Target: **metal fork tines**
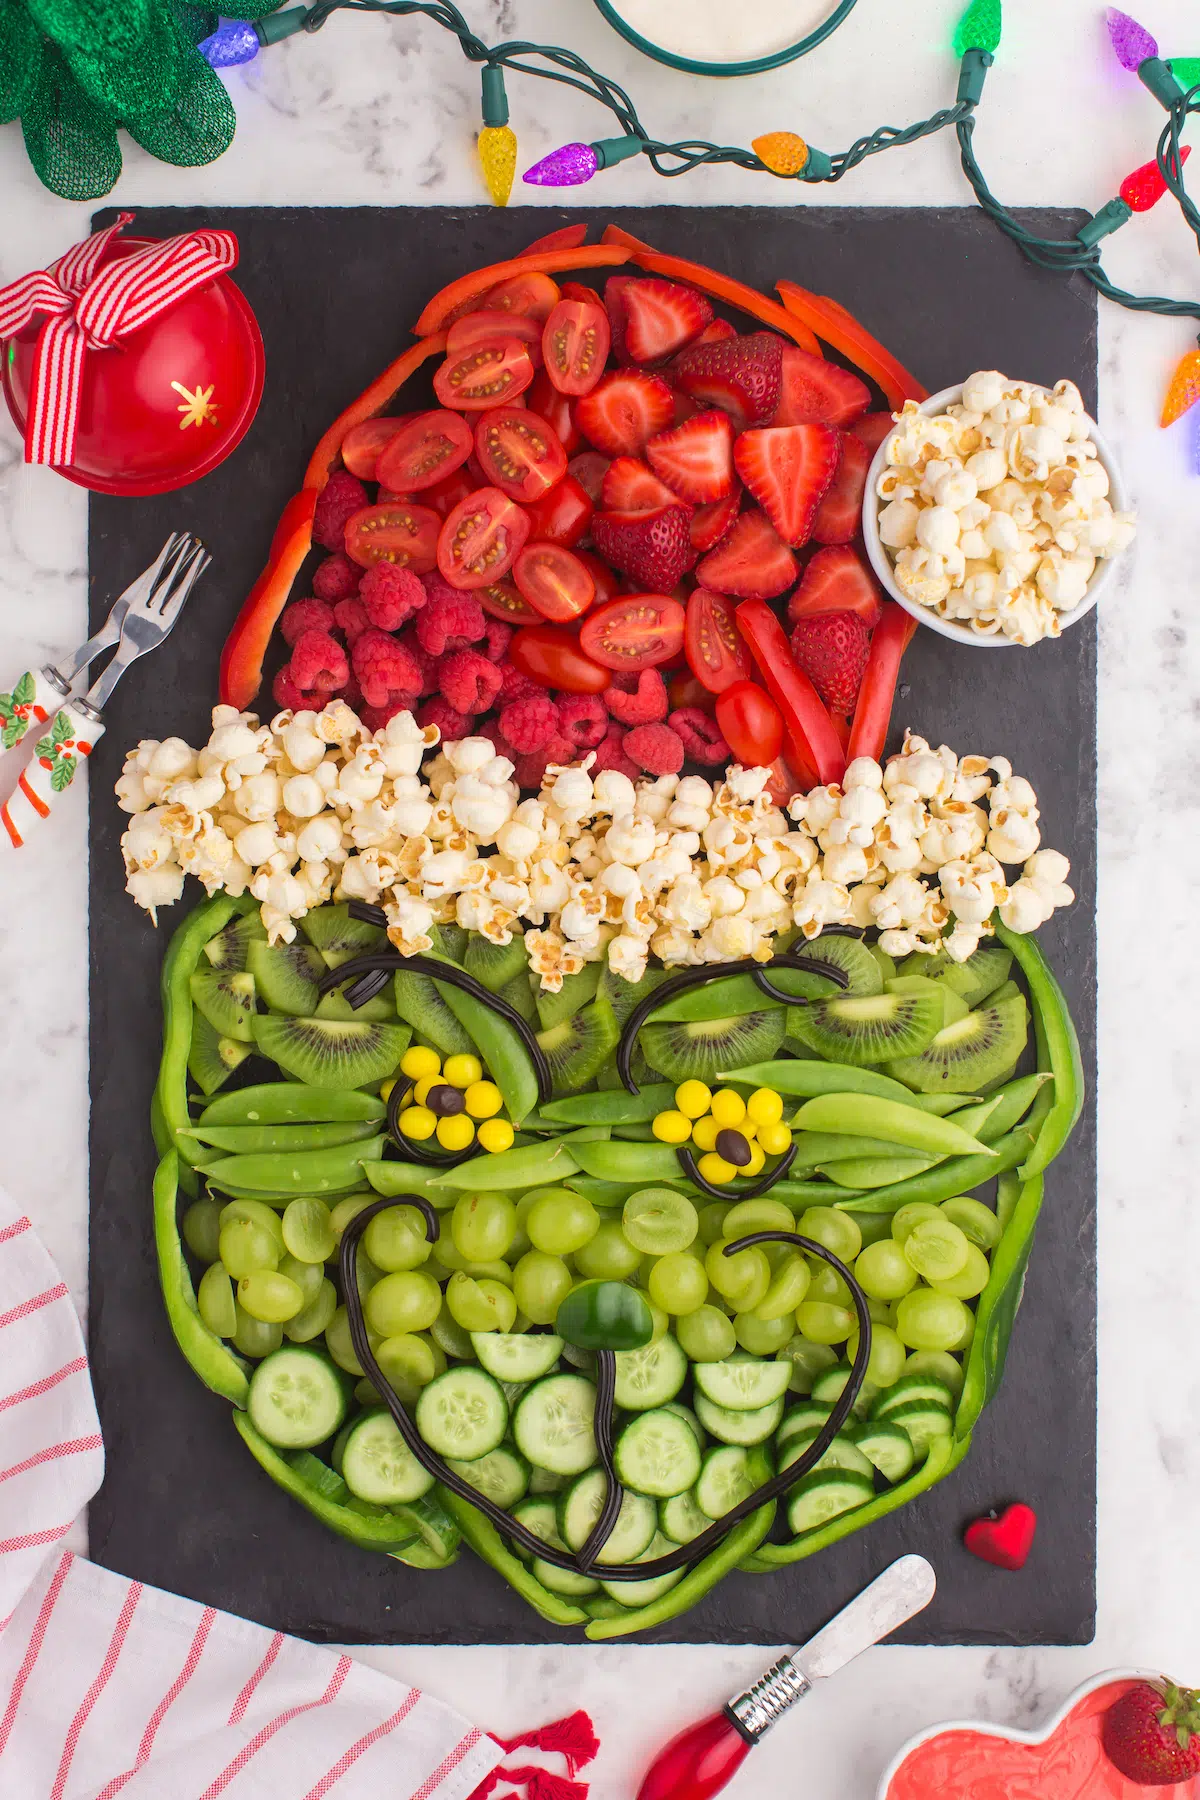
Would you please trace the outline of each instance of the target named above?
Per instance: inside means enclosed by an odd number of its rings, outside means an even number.
[[[93,719],[99,716],[125,670],[141,656],[154,649],[167,637],[196,581],[211,559],[201,541],[187,534],[179,534],[168,541],[155,564],[140,579],[144,590],[126,609],[115,656],[85,696],[75,701],[78,710]]]
[[[101,653],[117,644],[127,611],[145,601],[168,558],[184,540],[184,533],[172,533],[153,564],[135,578],[113,604],[106,619],[93,636],[76,650],[68,661],[44,665],[42,672],[48,683],[64,697],[68,694],[75,678]]]

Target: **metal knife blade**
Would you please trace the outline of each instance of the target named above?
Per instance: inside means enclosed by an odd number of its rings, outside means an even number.
[[[791,1661],[809,1682],[830,1676],[926,1607],[934,1596],[936,1581],[934,1569],[924,1557],[908,1554],[891,1565],[812,1638],[792,1654]]]

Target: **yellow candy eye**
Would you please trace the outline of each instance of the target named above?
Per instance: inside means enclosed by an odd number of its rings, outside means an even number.
[[[473,1140],[475,1135],[474,1125],[466,1113],[439,1118],[436,1127],[437,1140],[442,1147],[450,1151],[464,1150]]]
[[[658,1114],[652,1122],[652,1132],[656,1139],[668,1145],[678,1145],[687,1142],[693,1132],[691,1122],[682,1112],[669,1110]]]
[[[503,1104],[502,1096],[497,1086],[487,1080],[479,1080],[472,1083],[466,1088],[465,1097],[466,1112],[476,1119],[489,1119],[499,1112]]]
[[[750,1153],[750,1161],[739,1171],[743,1176],[752,1177],[760,1173],[765,1165],[765,1155],[760,1145],[756,1142],[750,1141],[749,1145]]]
[[[491,1118],[483,1123],[478,1130],[478,1141],[488,1153],[498,1153],[508,1149],[512,1146],[515,1134],[511,1122],[498,1118]]]
[[[763,1088],[755,1091],[746,1102],[746,1110],[748,1117],[758,1125],[771,1125],[777,1123],[783,1116],[783,1101],[782,1096],[770,1089]]]
[[[483,1067],[478,1058],[468,1054],[457,1054],[449,1057],[445,1063],[443,1073],[444,1080],[450,1085],[464,1089],[481,1080],[483,1076]]]
[[[403,1116],[402,1130],[404,1135],[415,1140],[425,1140],[432,1136],[437,1128],[438,1122],[433,1112],[423,1105],[417,1104],[407,1109]]]
[[[697,1079],[688,1079],[678,1087],[675,1094],[675,1100],[678,1111],[690,1120],[698,1119],[708,1112],[712,1098],[711,1092],[707,1085]]]
[[[713,1097],[711,1104],[711,1115],[721,1128],[740,1126],[746,1115],[746,1106],[740,1095],[731,1089],[720,1089]]]
[[[438,1075],[441,1067],[440,1059],[433,1047],[414,1045],[405,1051],[401,1059],[400,1072],[414,1080]]]
[[[381,1085],[379,1092],[379,1096],[382,1101],[386,1105],[396,1084],[395,1078],[384,1081]]]
[[[714,1151],[717,1135],[721,1128],[713,1116],[709,1115],[696,1120],[692,1128],[692,1141],[696,1148],[704,1152]]]
[[[790,1128],[782,1122],[760,1125],[757,1134],[757,1144],[766,1153],[772,1155],[782,1155],[792,1143],[792,1133]]]
[[[442,1078],[439,1072],[435,1072],[417,1080],[412,1095],[413,1100],[417,1106],[424,1106],[430,1092],[433,1087],[441,1082]]]
[[[710,1183],[721,1184],[731,1182],[741,1171],[714,1152],[702,1156],[699,1161],[698,1168],[700,1175]]]

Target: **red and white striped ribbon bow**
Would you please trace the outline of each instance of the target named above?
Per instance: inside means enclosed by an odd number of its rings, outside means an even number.
[[[36,270],[0,290],[0,341],[24,330],[39,316],[46,316],[36,348],[25,442],[25,462],[65,467],[73,461],[83,367],[87,352],[103,350],[166,311],[187,295],[237,265],[239,251],[233,232],[204,230],[182,234],[100,267],[105,250],[135,215],[123,212],[115,224],[73,246],[52,270]]]

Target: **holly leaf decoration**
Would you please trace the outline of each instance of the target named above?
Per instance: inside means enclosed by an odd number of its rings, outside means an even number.
[[[0,696],[0,745],[6,750],[11,749],[21,742],[27,730],[27,722],[14,716],[10,708],[6,712],[3,703],[9,696]]]
[[[46,759],[48,764],[54,757],[56,747],[48,734],[36,743],[34,754],[39,758]]]
[[[15,704],[28,705],[35,699],[35,683],[33,673],[27,670],[21,677],[12,693],[11,699]]]
[[[77,759],[70,755],[62,755],[56,758],[51,775],[51,790],[56,793],[61,792],[71,784],[77,768]]]
[[[52,745],[56,746],[73,737],[74,733],[72,725],[65,712],[60,710],[55,716],[51,726],[50,739]]]

